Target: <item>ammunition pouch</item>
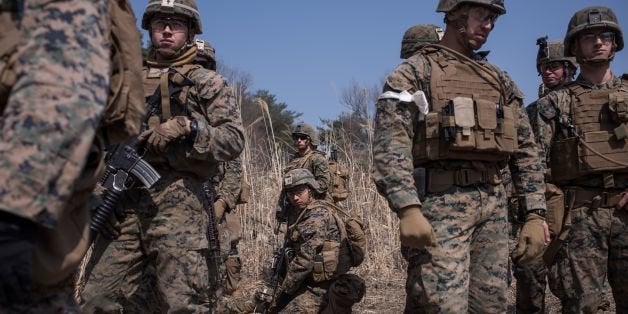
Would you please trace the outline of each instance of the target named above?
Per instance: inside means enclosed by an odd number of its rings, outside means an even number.
[[[446,191],[452,186],[458,186],[463,187],[478,184],[487,184],[496,185],[502,182],[500,170],[496,167],[491,167],[488,169],[481,170],[475,169],[459,169],[455,170],[433,169],[428,169],[427,180],[427,191],[431,193],[437,193]]]
[[[312,279],[316,282],[320,282],[328,280],[333,278],[336,273],[337,268],[339,263],[340,243],[335,241],[324,241],[323,246],[321,253],[315,257],[312,275]]]

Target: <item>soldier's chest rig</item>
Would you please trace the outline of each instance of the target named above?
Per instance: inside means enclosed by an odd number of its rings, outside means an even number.
[[[442,54],[427,51],[424,55],[430,66],[429,86],[430,90],[429,100],[430,108],[424,119],[419,119],[415,132],[413,150],[414,165],[419,165],[436,160],[466,160],[495,162],[505,160],[517,147],[517,141],[515,108],[506,105],[504,89],[496,72],[468,58],[447,58]]]
[[[613,89],[592,89],[575,83],[566,87],[569,91],[571,98],[570,107],[565,109],[560,115],[556,137],[551,146],[550,163],[553,180],[558,182],[571,180],[594,174],[600,174],[606,177],[615,173],[628,173],[628,76],[624,75],[620,86]]]
[[[203,112],[202,108],[197,108],[188,101],[190,94],[195,85],[193,81],[186,76],[193,70],[201,66],[196,65],[186,65],[176,68],[165,68],[151,67],[144,69],[144,77],[143,84],[148,106],[145,123],[149,129],[175,116],[184,116],[191,117],[193,112]]]

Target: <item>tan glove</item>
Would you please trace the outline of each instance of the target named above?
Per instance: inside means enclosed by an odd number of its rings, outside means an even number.
[[[146,148],[151,152],[157,154],[163,154],[166,150],[169,143],[178,138],[187,135],[191,133],[190,123],[190,119],[184,116],[176,116],[171,119],[158,125],[155,127],[146,131],[139,135],[138,140],[139,143],[146,141]]]
[[[436,246],[436,241],[435,236],[432,228],[430,224],[421,212],[421,206],[408,206],[398,211],[397,214],[400,219],[400,240],[402,245],[421,249],[430,246]]]
[[[224,200],[220,199],[216,200],[213,207],[214,208],[214,212],[217,225],[218,224],[220,223],[226,210],[226,203]]]
[[[541,257],[544,251],[546,243],[549,243],[550,237],[548,227],[545,221],[545,218],[537,214],[528,214],[519,236],[516,253],[514,257],[515,262],[520,265],[526,265]]]

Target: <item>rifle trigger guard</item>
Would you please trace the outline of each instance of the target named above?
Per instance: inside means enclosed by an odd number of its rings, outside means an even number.
[[[113,181],[112,186],[114,190],[119,191],[123,191],[127,189],[126,185],[125,184],[129,176],[127,172],[123,170],[119,169],[113,176]]]

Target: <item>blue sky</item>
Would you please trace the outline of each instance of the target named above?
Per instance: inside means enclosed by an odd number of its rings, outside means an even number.
[[[338,99],[342,90],[353,83],[369,85],[378,84],[399,62],[400,42],[404,31],[416,23],[431,23],[442,25],[443,14],[435,12],[438,0],[416,0],[316,0],[306,1],[284,0],[250,1],[238,0],[197,0],[202,19],[203,34],[198,37],[210,41],[217,50],[218,61],[251,74],[253,78],[252,90],[265,89],[276,95],[279,101],[287,103],[290,110],[303,113],[302,120],[318,126],[320,118],[334,118],[345,109]],[[537,49],[535,42],[538,37],[548,35],[550,40],[563,38],[570,18],[575,11],[588,6],[601,5],[612,8],[624,29],[625,41],[628,42],[628,0],[506,0],[507,14],[500,17],[486,44],[481,48],[491,50],[489,60],[508,72],[525,95],[525,104],[535,100],[540,79],[536,74],[535,61]],[[628,72],[628,47],[617,54],[612,66],[615,75]],[[148,0],[131,0],[139,22]]]

